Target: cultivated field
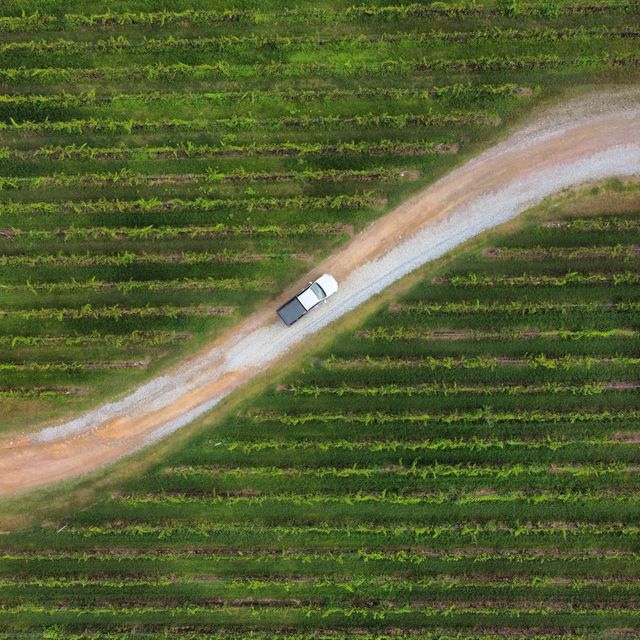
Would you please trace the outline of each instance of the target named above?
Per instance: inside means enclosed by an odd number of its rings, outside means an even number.
[[[423,280],[352,331],[337,336],[329,346],[223,420],[209,426],[145,474],[114,489],[110,496],[79,512],[55,514],[38,529],[0,537],[1,626],[10,638],[271,638],[276,632],[290,638],[524,638],[635,638],[640,631],[638,408],[638,300],[640,224],[638,189],[631,187],[614,212],[589,200],[582,207],[569,199],[542,209],[422,271]]]
[[[117,0],[110,2],[43,0],[4,0],[0,10],[0,426],[5,432],[77,410],[124,390],[196,348],[270,298],[369,221],[497,135],[532,104],[574,84],[638,80],[638,2],[621,0],[439,3],[255,2]]]

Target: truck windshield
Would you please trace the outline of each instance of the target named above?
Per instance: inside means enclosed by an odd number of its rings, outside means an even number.
[[[318,298],[320,300],[322,300],[327,297],[326,294],[322,288],[317,283],[313,283],[310,287],[310,288]]]

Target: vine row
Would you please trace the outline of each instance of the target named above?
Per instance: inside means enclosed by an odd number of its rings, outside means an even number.
[[[631,301],[617,302],[570,302],[538,301],[534,302],[524,301],[496,302],[485,302],[477,301],[445,302],[422,302],[403,304],[394,304],[389,307],[389,312],[396,314],[437,315],[488,314],[521,315],[535,315],[549,313],[601,313],[608,310],[623,313],[640,311],[640,302]]]
[[[0,346],[14,349],[28,347],[34,348],[63,346],[68,347],[79,347],[96,345],[122,348],[138,346],[146,346],[151,347],[155,346],[168,345],[191,338],[191,334],[187,332],[180,332],[168,330],[162,331],[139,331],[117,334],[101,333],[96,331],[84,334],[60,335],[0,335]]]
[[[566,57],[552,54],[501,56],[482,56],[466,59],[434,59],[425,57],[414,60],[386,60],[378,62],[348,62],[270,63],[246,65],[235,65],[222,61],[214,63],[189,65],[184,63],[139,65],[104,67],[7,67],[0,69],[0,83],[30,82],[55,83],[86,81],[162,81],[184,79],[215,80],[249,78],[264,78],[285,79],[319,77],[333,77],[352,78],[394,75],[404,77],[419,73],[464,73],[511,72],[519,70],[555,70],[567,68],[605,69],[618,68],[633,68],[640,64],[640,57],[636,53],[616,52],[606,52]]]
[[[457,83],[430,85],[423,88],[404,88],[381,86],[372,88],[364,86],[351,89],[339,89],[332,87],[310,89],[297,87],[277,88],[270,90],[250,89],[246,91],[218,90],[199,91],[187,90],[178,92],[169,90],[161,91],[114,93],[97,93],[95,89],[73,93],[66,91],[44,94],[0,94],[0,103],[12,105],[39,105],[47,107],[70,108],[111,105],[121,102],[140,102],[144,104],[163,102],[174,104],[210,103],[219,106],[225,105],[254,104],[266,100],[271,104],[275,100],[300,103],[316,102],[388,99],[397,101],[416,100],[423,102],[440,99],[474,99],[490,97],[525,97],[534,94],[532,88],[512,83]]]
[[[495,411],[490,408],[483,408],[473,411],[455,411],[447,413],[404,413],[398,414],[382,412],[350,413],[343,412],[333,413],[326,412],[301,414],[275,413],[259,410],[243,414],[244,418],[256,423],[275,422],[290,426],[298,426],[310,423],[325,424],[336,422],[343,424],[365,424],[413,423],[424,424],[434,422],[446,424],[482,424],[493,425],[499,423],[521,424],[526,423],[581,423],[585,422],[604,423],[628,420],[632,421],[640,418],[640,410],[601,410],[585,411],[577,409],[562,411],[528,410],[516,411]]]
[[[210,447],[245,454],[267,451],[298,451],[313,450],[319,452],[344,451],[389,452],[402,452],[463,450],[476,452],[491,450],[520,449],[530,451],[542,450],[557,451],[568,448],[579,447],[590,447],[599,448],[617,446],[628,446],[632,444],[620,439],[610,438],[583,438],[579,439],[561,438],[487,438],[473,437],[464,439],[431,439],[416,441],[398,440],[370,441],[339,440],[329,441],[299,441],[263,440],[254,442],[214,440],[208,442]]]
[[[82,41],[60,38],[53,40],[29,40],[0,43],[0,54],[17,52],[30,54],[57,53],[76,56],[88,53],[113,53],[154,54],[173,53],[177,49],[222,53],[235,52],[240,48],[254,52],[260,49],[272,51],[288,51],[303,47],[307,50],[312,47],[361,47],[402,41],[405,46],[451,42],[460,44],[499,40],[542,42],[555,42],[581,38],[597,39],[632,38],[640,36],[640,30],[631,25],[613,28],[605,25],[554,28],[550,27],[537,27],[525,29],[494,27],[490,29],[477,29],[469,31],[451,31],[433,30],[426,32],[407,31],[376,34],[361,34],[357,36],[295,36],[262,35],[222,36],[185,38],[173,35],[163,38],[145,37],[139,40],[133,40],[121,35],[98,40]]]
[[[409,327],[396,327],[378,326],[371,329],[356,332],[357,337],[365,340],[372,341],[392,342],[410,340],[435,341],[454,341],[458,340],[479,341],[527,340],[544,339],[559,339],[577,341],[624,338],[634,338],[640,334],[634,329],[626,328],[618,328],[605,330],[593,329],[576,330],[563,328],[555,329],[531,329],[527,328],[503,329],[497,331],[466,329],[461,330],[447,329],[437,329]]]
[[[78,308],[38,308],[11,310],[0,310],[0,320],[24,321],[39,320],[52,320],[107,319],[116,320],[127,317],[134,317],[143,318],[156,317],[173,319],[184,316],[199,317],[224,316],[233,314],[237,308],[233,306],[214,306],[202,304],[195,306],[174,306],[170,305],[138,307],[123,307],[118,305],[95,307],[90,304],[86,304]]]
[[[474,273],[458,274],[448,277],[440,277],[433,280],[433,284],[442,285],[449,285],[455,287],[492,287],[497,286],[520,287],[528,287],[547,286],[556,287],[580,285],[592,285],[611,284],[615,286],[624,285],[635,285],[640,284],[640,273],[626,271],[618,273],[589,273],[571,272],[558,276],[542,274],[501,275],[489,275],[481,273]]]
[[[584,464],[562,463],[547,464],[537,463],[514,463],[495,465],[471,463],[443,464],[439,463],[422,465],[415,462],[410,465],[361,466],[355,465],[348,467],[240,467],[184,465],[175,467],[168,467],[162,470],[162,475],[177,476],[184,478],[211,476],[222,479],[227,477],[237,479],[256,477],[265,478],[277,478],[281,477],[322,479],[327,478],[374,478],[388,475],[421,479],[454,478],[489,478],[493,480],[530,476],[564,475],[579,478],[596,477],[634,473],[640,470],[640,465],[621,463],[588,463]]]
[[[352,116],[294,116],[266,119],[237,116],[232,118],[204,119],[197,118],[152,120],[99,118],[76,119],[61,121],[18,121],[11,119],[0,126],[0,130],[18,130],[37,133],[51,133],[58,132],[78,134],[95,133],[131,133],[136,132],[177,131],[200,132],[220,130],[239,131],[253,131],[257,129],[273,132],[291,129],[372,128],[403,129],[425,127],[460,127],[474,125],[498,126],[501,122],[500,117],[493,113],[478,111],[470,112],[426,113],[393,115],[372,113]]]
[[[586,218],[577,218],[559,221],[550,221],[542,224],[541,228],[565,229],[583,232],[634,231],[640,229],[640,220],[636,217],[629,218],[614,216],[595,216]]]
[[[24,284],[0,284],[0,291],[11,292],[30,292],[35,295],[77,291],[89,291],[93,292],[108,291],[117,291],[123,293],[141,290],[148,291],[195,290],[230,291],[262,291],[272,288],[274,280],[230,278],[226,279],[206,278],[184,278],[164,280],[136,280],[104,281],[94,277],[87,280],[78,280],[47,282],[28,282]],[[150,341],[143,344],[153,344],[155,332],[138,332],[130,335],[133,340],[137,335],[147,336]],[[73,345],[73,337],[69,341],[62,344]],[[160,331],[158,337],[166,335]],[[0,345],[4,343],[0,336]],[[177,334],[171,334],[176,338]],[[166,334],[168,340],[169,334]]]
[[[150,225],[142,227],[74,227],[50,230],[35,229],[25,230],[14,228],[0,232],[0,242],[10,240],[20,240],[80,242],[105,240],[112,241],[130,240],[135,241],[149,240],[158,241],[174,239],[193,239],[213,237],[258,236],[289,237],[311,235],[320,235],[325,236],[345,233],[349,230],[345,224],[325,223],[310,223],[286,226],[276,225],[230,225],[220,223],[213,225],[171,226],[167,225],[159,226]],[[123,209],[118,209],[118,213],[122,213]],[[121,207],[122,202],[116,206]],[[80,209],[83,203],[79,203]],[[87,210],[81,209],[83,213]]]
[[[150,360],[125,361],[101,361],[43,362],[39,361],[21,362],[0,362],[0,372],[21,372],[25,371],[42,372],[77,372],[82,371],[105,370],[143,369],[148,366]]]
[[[112,172],[77,174],[58,174],[32,177],[0,176],[0,191],[45,189],[52,187],[72,187],[153,186],[195,184],[206,190],[217,183],[291,182],[302,183],[318,181],[343,182],[349,181],[368,182],[390,181],[404,179],[411,180],[420,178],[420,172],[412,169],[392,169],[379,167],[367,170],[349,169],[345,170],[335,169],[293,171],[257,172],[246,171],[241,169],[227,172],[222,172],[211,169],[205,174],[169,174],[151,175],[141,174],[127,168]]]
[[[345,396],[383,397],[388,396],[440,396],[444,397],[458,395],[504,395],[508,396],[530,394],[559,394],[583,396],[599,395],[609,391],[632,391],[640,387],[640,383],[617,381],[612,382],[597,382],[575,385],[557,382],[548,382],[541,384],[475,384],[451,383],[427,383],[408,385],[402,385],[393,383],[376,386],[345,384],[335,387],[312,385],[290,385],[284,390],[296,396],[311,396],[315,397],[333,395],[340,397]]]
[[[328,156],[397,155],[416,156],[434,154],[448,154],[457,153],[459,145],[451,142],[421,140],[410,142],[401,142],[383,139],[372,142],[364,141],[339,142],[334,144],[285,142],[273,144],[262,144],[254,143],[242,145],[226,144],[222,146],[203,144],[195,144],[189,141],[172,146],[127,148],[123,146],[107,147],[91,147],[86,144],[56,145],[25,151],[12,150],[8,148],[0,149],[0,160],[9,160],[13,158],[30,159],[43,158],[52,160],[81,159],[97,160],[102,159],[154,158],[169,159],[178,159],[202,157],[267,157]]]
[[[516,5],[509,3],[490,5],[479,5],[473,2],[455,2],[426,5],[422,4],[355,5],[334,9],[324,7],[302,8],[287,7],[277,13],[248,9],[207,10],[193,9],[178,11],[165,10],[148,12],[143,11],[114,12],[110,11],[100,14],[85,14],[69,13],[59,16],[36,13],[29,15],[0,17],[0,31],[13,32],[19,31],[62,30],[82,28],[91,29],[118,26],[141,26],[164,27],[173,25],[206,26],[232,24],[255,25],[273,22],[312,24],[332,24],[336,22],[356,22],[362,20],[379,20],[386,23],[400,20],[441,17],[450,18],[467,16],[484,17],[539,17],[543,18],[597,14],[634,14],[637,7],[635,2],[622,2],[618,0],[599,0],[590,2],[552,3],[521,2]]]
[[[603,357],[586,355],[578,355],[548,356],[541,353],[518,358],[511,358],[499,356],[466,356],[456,357],[448,356],[442,357],[424,356],[413,358],[401,358],[385,356],[381,357],[367,356],[363,358],[341,358],[333,355],[314,363],[326,370],[362,369],[392,370],[410,368],[424,368],[434,371],[440,369],[450,370],[459,369],[495,369],[499,367],[525,367],[535,369],[566,370],[576,369],[587,370],[597,366],[629,366],[634,367],[640,365],[640,358],[617,355]]]
[[[99,214],[112,213],[117,214],[167,212],[206,212],[231,209],[249,212],[289,209],[317,210],[324,209],[354,209],[384,205],[386,201],[370,192],[360,194],[329,196],[258,197],[239,199],[212,199],[199,196],[193,199],[173,198],[166,200],[155,198],[140,198],[133,200],[108,199],[102,198],[94,200],[54,202],[45,201],[33,202],[2,202],[2,215],[28,215]],[[82,233],[82,229],[74,229],[73,233]],[[311,230],[314,225],[305,225]]]
[[[229,506],[239,504],[251,506],[264,506],[282,504],[295,506],[372,504],[389,505],[462,505],[491,503],[496,504],[522,503],[532,505],[546,503],[577,504],[589,504],[621,502],[630,505],[639,503],[640,497],[636,490],[622,491],[607,490],[590,492],[541,490],[533,491],[520,490],[507,492],[489,491],[481,493],[477,491],[441,491],[406,493],[384,492],[359,492],[346,495],[322,493],[275,493],[263,495],[225,495],[170,492],[138,494],[130,494],[114,499],[119,504],[134,506],[147,504],[166,505],[188,504]],[[635,530],[640,532],[640,527],[629,525]]]
[[[640,246],[636,244],[618,244],[606,246],[601,245],[568,247],[512,247],[492,248],[483,252],[483,257],[494,259],[515,259],[519,260],[544,259],[577,259],[610,258],[628,258],[640,255]]]
[[[216,264],[242,264],[259,262],[269,260],[287,261],[291,259],[303,259],[299,254],[288,254],[266,253],[258,254],[242,251],[223,250],[218,252],[203,251],[199,252],[155,253],[143,252],[139,253],[125,252],[114,254],[66,254],[62,252],[55,254],[29,255],[0,255],[0,266],[7,267],[36,267],[40,266],[59,267],[117,267],[141,264],[170,264],[193,265]]]

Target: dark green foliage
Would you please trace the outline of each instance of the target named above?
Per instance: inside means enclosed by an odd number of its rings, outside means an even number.
[[[144,474],[85,511],[57,514],[35,530],[0,536],[0,638],[260,640],[282,635],[295,640],[407,640],[598,639],[637,636],[640,589],[638,471],[638,216],[626,214],[564,217],[557,213],[463,255],[289,376]],[[0,12],[0,426],[4,431],[75,411],[125,390],[204,343],[270,298],[366,224],[494,138],[531,106],[577,83],[638,82],[638,2],[615,0],[408,2],[325,0],[316,2],[188,0],[4,0]]]
[[[54,521],[0,541],[0,582],[4,595],[0,621],[13,637],[117,638],[124,632],[140,638],[260,638],[271,632],[302,639],[356,637],[491,640],[525,635],[539,640],[611,638],[616,628],[638,629],[640,505],[638,471],[638,348],[635,259],[620,270],[621,253],[597,252],[604,239],[622,248],[640,243],[639,215],[566,216],[555,207],[553,217],[538,214],[517,233],[498,233],[429,274],[420,284],[351,332],[336,336],[332,345],[222,422],[196,436],[154,468],[79,514],[58,513]],[[578,273],[570,271],[572,251],[542,262],[524,249],[544,237],[537,251],[568,244],[566,229],[575,230],[589,254]],[[177,339],[178,335],[130,334],[130,344]],[[114,339],[93,335],[84,342],[111,345]],[[25,337],[14,337],[13,349],[29,345]],[[497,256],[494,247],[512,247],[511,253]],[[460,307],[461,300],[475,300],[473,310]]]
[[[337,0],[298,5],[275,0],[237,2],[170,0],[78,1],[72,7],[59,0],[7,0],[0,9],[0,282],[5,312],[0,318],[0,345],[20,336],[20,350],[2,348],[0,364],[56,363],[69,365],[64,387],[85,389],[81,395],[41,391],[56,385],[44,370],[32,368],[30,378],[9,365],[0,372],[0,429],[9,430],[32,423],[32,415],[53,416],[79,409],[125,389],[211,339],[222,328],[256,308],[374,218],[457,163],[458,157],[491,140],[527,107],[573,83],[607,79],[634,82],[637,77],[637,2],[601,1],[390,3],[374,0],[361,4]],[[84,363],[145,361],[139,369],[99,368],[87,382]],[[100,334],[124,339],[83,351],[70,345]],[[126,335],[182,335],[183,339],[133,344]],[[530,304],[554,326],[562,309]],[[203,308],[236,308],[228,321],[198,311]],[[385,331],[410,333],[400,315]],[[600,244],[616,258],[615,244],[607,233]],[[604,313],[615,325],[621,308]],[[147,306],[170,314],[142,313]]]

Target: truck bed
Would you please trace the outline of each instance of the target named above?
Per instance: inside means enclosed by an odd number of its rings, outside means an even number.
[[[306,310],[303,305],[299,302],[297,298],[294,298],[279,308],[277,312],[286,325],[290,325],[292,324],[306,313]]]

